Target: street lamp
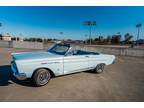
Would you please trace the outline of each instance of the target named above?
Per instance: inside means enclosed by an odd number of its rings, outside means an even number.
[[[138,32],[137,37],[136,46],[138,43],[139,36],[140,32],[140,29],[142,25],[143,24],[138,24],[137,23],[136,28],[138,28]]]
[[[91,32],[92,26],[95,26],[96,25],[96,21],[86,21],[85,20],[84,25],[89,26],[89,34],[90,46],[91,44]]]

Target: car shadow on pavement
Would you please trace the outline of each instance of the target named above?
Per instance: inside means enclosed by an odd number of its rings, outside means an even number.
[[[31,80],[26,80],[22,81],[18,80],[13,76],[13,71],[12,73],[11,66],[9,65],[4,65],[0,66],[0,86],[9,86],[7,85],[15,83],[23,86],[28,86],[33,87],[30,81]]]
[[[20,81],[22,80],[17,80],[13,75],[13,73],[11,69],[11,66],[9,65],[1,65],[0,68],[0,86],[7,86],[11,84],[15,83],[19,85],[31,87],[35,87],[34,86],[31,82],[30,80],[24,80]],[[86,73],[90,73],[95,74],[94,72],[90,71],[83,71]],[[77,73],[72,73],[75,74]]]

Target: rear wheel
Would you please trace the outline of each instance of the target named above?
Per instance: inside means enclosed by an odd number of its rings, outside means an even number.
[[[95,72],[97,73],[101,73],[105,70],[104,69],[105,64],[98,64],[95,69]]]
[[[39,69],[37,70],[36,70],[32,78],[32,80],[35,86],[41,86],[46,85],[49,81],[51,77],[50,72],[46,69]]]

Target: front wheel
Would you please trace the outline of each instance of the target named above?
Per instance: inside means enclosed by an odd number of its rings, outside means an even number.
[[[95,69],[95,72],[97,73],[101,73],[105,70],[104,69],[105,64],[98,64]]]
[[[51,77],[50,72],[48,70],[44,69],[40,69],[36,70],[32,78],[32,80],[35,86],[42,86],[46,85],[49,81]]]

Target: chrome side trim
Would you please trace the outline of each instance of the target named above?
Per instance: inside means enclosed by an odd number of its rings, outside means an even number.
[[[96,67],[90,67],[86,68],[75,70],[67,72],[68,71],[64,71],[64,74],[68,74],[72,73],[81,72],[94,69]]]

